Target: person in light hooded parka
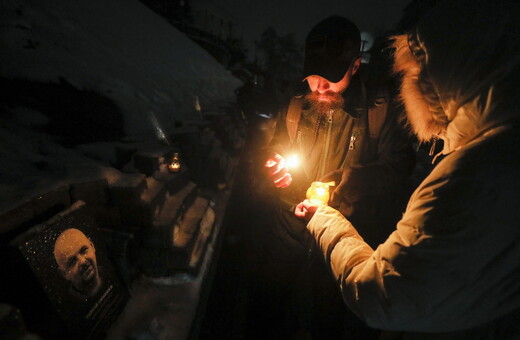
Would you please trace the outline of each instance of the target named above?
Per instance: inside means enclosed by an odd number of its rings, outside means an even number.
[[[401,220],[389,238],[373,251],[358,234],[363,225],[354,226],[337,211],[327,206],[315,206],[306,200],[297,206],[296,215],[310,220],[307,226],[321,248],[348,306],[372,328],[405,331],[405,339],[520,339],[520,104],[520,5],[520,1],[458,0],[442,2],[424,16],[410,34],[395,37],[395,70],[403,75],[401,94],[407,113],[407,122],[421,141],[441,138],[444,142],[443,158],[413,193]]]

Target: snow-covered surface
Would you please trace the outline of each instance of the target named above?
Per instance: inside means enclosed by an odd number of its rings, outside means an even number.
[[[25,77],[36,80],[57,82],[61,76],[80,89],[93,90],[113,100],[125,112],[126,132],[132,136],[154,132],[148,120],[151,113],[155,114],[166,129],[177,119],[186,118],[195,113],[197,96],[203,109],[210,110],[233,99],[233,92],[241,83],[219,64],[205,51],[151,10],[136,0],[73,0],[5,0],[0,3],[2,16],[0,70],[2,75],[8,77]],[[27,48],[28,43],[35,48]]]
[[[80,90],[93,91],[112,100],[122,113],[127,140],[144,141],[157,139],[157,128],[153,122],[158,121],[165,133],[173,129],[175,121],[187,119],[200,119],[200,109],[210,111],[234,101],[234,90],[242,84],[205,51],[155,13],[136,0],[2,0],[0,4],[0,78],[21,78],[39,82],[58,83],[61,77]],[[22,200],[50,187],[59,185],[75,173],[69,169],[75,164],[94,163],[78,151],[66,149],[53,142],[51,136],[35,131],[36,127],[46,125],[47,117],[39,112],[23,107],[9,108],[9,122],[4,119],[0,122],[0,212]],[[102,168],[102,164],[94,166]]]
[[[152,111],[167,129],[175,119],[186,117],[195,112],[195,103],[198,97],[203,109],[211,109],[233,98],[233,90],[241,84],[205,51],[151,10],[136,0],[15,0],[3,0],[2,5],[1,55],[0,62],[2,75],[9,77],[26,77],[37,80],[57,81],[61,76],[80,89],[94,90],[112,99],[125,113],[126,129],[129,135],[139,135],[150,132],[149,115]],[[34,49],[23,47],[32,44]]]

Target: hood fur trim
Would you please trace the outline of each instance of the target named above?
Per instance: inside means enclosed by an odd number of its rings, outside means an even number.
[[[406,123],[417,136],[420,141],[428,141],[437,136],[446,129],[447,121],[441,121],[437,119],[430,109],[430,106],[420,85],[419,76],[421,72],[421,67],[408,46],[408,40],[406,35],[393,36],[394,58],[393,72],[403,75],[400,90],[400,99],[404,104],[406,112]]]

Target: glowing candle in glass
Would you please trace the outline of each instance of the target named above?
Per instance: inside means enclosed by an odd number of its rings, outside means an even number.
[[[330,196],[329,191],[329,187],[335,185],[334,181],[325,183],[316,181],[317,182],[312,182],[311,186],[308,189],[306,193],[306,198],[310,200],[313,204],[328,204],[329,198]]]
[[[172,172],[177,172],[179,171],[181,167],[179,155],[178,153],[174,153],[171,163],[168,166],[169,171]]]

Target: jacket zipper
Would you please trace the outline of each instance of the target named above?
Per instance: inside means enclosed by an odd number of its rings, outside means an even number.
[[[356,141],[357,141],[360,129],[358,127],[358,120],[355,120],[353,124],[352,133],[348,144],[348,150],[345,155],[343,161],[341,165],[341,168],[345,168],[346,164],[350,164],[351,160],[355,155],[356,152],[351,150],[357,149],[356,148]]]
[[[355,149],[355,143],[357,139],[357,129],[354,129],[352,134],[350,138],[349,147],[348,149],[351,150]]]
[[[329,110],[327,120],[328,124],[328,128],[326,138],[325,150],[323,159],[322,164],[321,173],[319,177],[321,177],[325,174],[329,151],[331,133],[333,121],[333,116],[334,110]]]

